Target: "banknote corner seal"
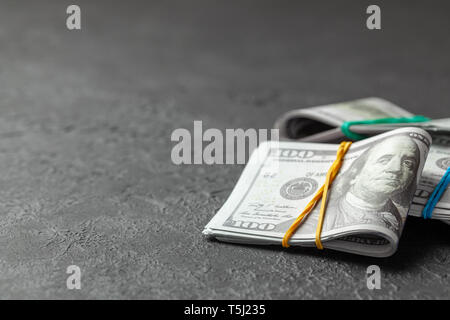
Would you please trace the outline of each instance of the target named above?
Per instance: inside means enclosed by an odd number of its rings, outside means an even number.
[[[447,170],[448,167],[450,167],[450,157],[445,157],[437,160],[436,163],[437,167],[441,168],[443,170]]]

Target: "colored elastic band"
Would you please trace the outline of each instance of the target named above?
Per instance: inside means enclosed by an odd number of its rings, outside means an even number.
[[[367,136],[361,134],[355,133],[350,130],[350,127],[354,125],[365,125],[378,124],[401,123],[405,123],[426,122],[432,119],[419,115],[411,117],[393,118],[384,118],[368,120],[353,121],[349,121],[342,123],[341,130],[347,138],[357,141],[357,140],[361,140],[367,138]]]
[[[450,183],[450,168],[449,166],[438,184],[429,198],[423,210],[422,215],[424,219],[429,219],[432,217],[432,213],[436,205],[439,201],[445,191],[447,187]]]
[[[336,159],[331,166],[327,173],[325,182],[323,186],[321,187],[287,231],[284,236],[282,242],[282,246],[286,248],[289,247],[289,241],[292,236],[297,229],[304,220],[304,219],[312,210],[320,199],[322,199],[319,215],[318,225],[316,229],[315,242],[317,249],[323,249],[321,241],[321,235],[325,213],[327,200],[327,196],[329,187],[337,175],[342,165],[343,159],[344,156],[350,147],[352,143],[347,141],[341,143],[337,151]]]

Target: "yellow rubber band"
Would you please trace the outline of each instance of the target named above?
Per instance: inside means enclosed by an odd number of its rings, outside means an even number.
[[[343,159],[344,156],[350,147],[353,142],[346,141],[341,143],[337,151],[336,159],[335,160],[328,171],[324,185],[321,187],[294,222],[286,232],[283,238],[282,242],[282,246],[286,248],[289,247],[289,241],[292,236],[298,228],[305,218],[312,210],[320,199],[322,197],[322,201],[319,214],[319,218],[317,227],[316,232],[315,243],[317,248],[321,250],[323,249],[321,241],[321,235],[323,224],[326,208],[327,199],[328,191],[329,187],[337,175],[342,165]]]

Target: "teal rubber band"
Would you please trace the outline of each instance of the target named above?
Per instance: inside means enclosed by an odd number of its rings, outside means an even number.
[[[445,173],[429,198],[422,212],[422,215],[424,219],[428,219],[432,217],[432,213],[436,205],[437,204],[450,183],[450,167],[448,167]]]
[[[361,140],[367,138],[367,136],[360,134],[352,132],[349,128],[353,125],[367,125],[376,124],[399,123],[403,123],[426,122],[432,119],[420,115],[416,115],[412,117],[390,118],[384,118],[367,120],[351,121],[347,121],[342,124],[341,129],[344,135],[350,139],[355,140]]]

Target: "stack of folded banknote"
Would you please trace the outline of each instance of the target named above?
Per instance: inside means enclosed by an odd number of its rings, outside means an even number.
[[[340,141],[349,140],[342,127],[344,123],[355,122],[351,127],[351,132],[365,138],[353,143],[344,157],[343,164],[330,188],[320,237],[323,247],[358,254],[379,257],[390,256],[396,251],[407,215],[422,217],[424,207],[433,191],[450,165],[450,119],[433,120],[408,123],[360,123],[356,121],[389,118],[413,118],[413,114],[385,100],[377,98],[368,98],[344,103],[294,110],[283,115],[276,121],[274,127],[279,129],[280,141],[263,142],[253,153],[229,198],[204,229],[204,233],[219,240],[239,243],[280,245],[284,236],[299,214],[325,182],[327,172],[335,159]],[[290,245],[315,246],[317,236],[316,227],[320,217],[318,204],[307,216],[289,240]],[[431,218],[450,223],[450,190],[446,189],[432,211]]]

